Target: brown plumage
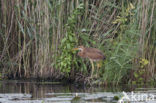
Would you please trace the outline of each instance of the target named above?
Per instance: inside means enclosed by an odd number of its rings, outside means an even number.
[[[97,61],[105,59],[105,57],[102,52],[98,49],[94,48],[85,48],[84,46],[80,46],[76,49],[80,50],[78,53],[79,56],[83,58],[87,58],[93,60],[93,61]]]
[[[75,48],[72,50],[80,50],[78,53],[79,56],[83,58],[88,58],[90,61],[92,66],[91,75],[91,79],[94,72],[94,65],[93,61],[97,61],[105,59],[105,57],[103,53],[98,49],[94,48],[89,48],[82,46],[77,47],[79,48]],[[99,68],[100,66],[98,63],[97,67]],[[96,76],[97,78],[97,74],[96,72]]]

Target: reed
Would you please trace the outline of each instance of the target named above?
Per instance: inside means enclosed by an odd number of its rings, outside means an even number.
[[[132,1],[124,0],[23,0],[1,0],[0,3],[0,53],[0,78],[50,78],[61,79],[65,77],[77,81],[82,81],[89,84],[90,82],[106,84],[111,83],[115,84],[124,83],[132,83],[134,84],[148,82],[154,82],[156,79],[156,34],[156,0],[130,0]],[[90,47],[95,47],[101,49],[106,56],[106,60],[104,61],[102,66],[99,70],[99,78],[92,81],[88,78],[91,66],[88,60],[83,60],[77,57],[76,54],[69,50],[79,45],[84,45]],[[79,6],[83,3],[83,7]],[[78,12],[76,11],[82,9]]]

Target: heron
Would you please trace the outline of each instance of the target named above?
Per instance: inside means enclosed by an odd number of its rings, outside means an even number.
[[[91,74],[91,78],[92,78],[94,71],[94,62],[93,64],[94,61],[97,62],[105,59],[105,57],[103,53],[103,52],[96,48],[90,48],[82,46],[77,46],[79,47],[72,49],[75,50],[79,50],[78,55],[79,56],[83,58],[85,58],[89,59],[92,66]],[[100,66],[99,62],[97,65],[97,68],[101,67]],[[97,73],[96,74],[97,76]]]

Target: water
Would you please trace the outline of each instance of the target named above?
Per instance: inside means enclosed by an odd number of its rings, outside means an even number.
[[[125,97],[123,96],[127,95],[129,103],[156,103],[156,88],[152,87],[138,88],[134,88],[129,86],[109,87],[76,87],[72,85],[64,85],[56,83],[48,82],[44,82],[24,81],[18,81],[14,80],[12,81],[0,81],[0,103],[115,103],[119,102],[118,98]]]

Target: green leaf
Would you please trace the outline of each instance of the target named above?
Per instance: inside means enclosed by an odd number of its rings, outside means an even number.
[[[61,42],[62,44],[68,39],[65,38],[63,38]]]
[[[71,49],[71,47],[69,43],[67,45],[67,49]]]
[[[70,42],[74,41],[73,40],[73,38],[70,34],[69,37]]]
[[[134,77],[137,78],[139,77],[138,73],[134,72]]]

